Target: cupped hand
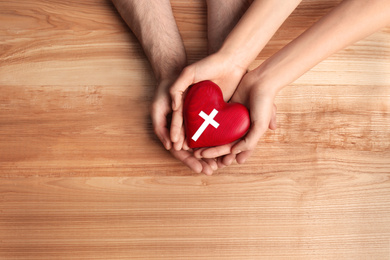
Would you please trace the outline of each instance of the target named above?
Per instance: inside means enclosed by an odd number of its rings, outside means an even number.
[[[238,163],[244,163],[254,151],[260,138],[263,136],[267,129],[276,130],[277,126],[276,119],[276,106],[274,103],[276,93],[272,87],[273,86],[263,86],[257,81],[253,79],[253,75],[249,74],[241,83],[232,99],[232,102],[239,102],[249,106],[251,121],[251,126],[246,136],[232,147],[231,153],[236,155],[236,159]]]
[[[181,149],[182,150],[176,150],[172,149],[172,143],[170,139],[169,129],[170,125],[168,120],[171,115],[172,110],[171,107],[171,99],[169,93],[169,88],[174,80],[165,79],[167,80],[161,80],[156,89],[154,98],[150,110],[154,131],[156,135],[162,143],[166,149],[170,151],[173,156],[182,162],[193,171],[199,173],[204,173],[210,176],[218,167],[216,160],[212,159],[204,158],[195,158],[192,152]]]
[[[155,93],[152,104],[150,110],[151,117],[154,131],[156,135],[168,151],[172,148],[172,143],[170,137],[169,126],[170,128],[169,121],[171,120],[168,120],[171,115],[172,110],[171,107],[171,100],[169,94],[169,88],[174,81],[175,80],[166,79],[160,81],[156,88]]]
[[[259,140],[268,128],[274,131],[277,127],[276,122],[276,107],[274,103],[274,99],[276,94],[272,87],[267,86],[263,86],[256,76],[255,72],[249,72],[244,76],[230,102],[236,102],[244,104],[249,108],[251,121],[251,126],[247,134],[242,139],[232,143],[216,147],[199,149],[193,154],[197,158],[218,158],[217,163],[219,167],[230,165],[235,159],[239,163],[244,163],[253,152]]]
[[[224,100],[226,101],[230,99],[235,91],[237,86],[246,72],[246,69],[236,65],[227,58],[217,53],[209,56],[193,64],[188,66],[184,69],[179,77],[172,86],[170,90],[173,112],[170,135],[175,150],[181,150],[185,145],[185,141],[183,123],[183,100],[185,92],[189,86],[198,82],[206,80],[214,81],[222,90]]]

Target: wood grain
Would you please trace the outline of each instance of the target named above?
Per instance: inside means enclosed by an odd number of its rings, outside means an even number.
[[[134,36],[120,18],[109,0],[67,1],[48,0],[26,1],[22,0],[0,2],[0,259],[299,259],[390,259],[390,26],[332,56],[315,67],[280,93],[276,100],[278,108],[278,130],[265,133],[252,157],[243,165],[234,165],[220,170],[210,177],[194,174],[169,154],[154,136],[148,110],[152,100],[155,81],[145,56]],[[191,63],[207,55],[206,4],[201,0],[173,0],[172,5]],[[253,64],[253,68],[301,33],[340,1],[313,0],[303,2],[279,30]]]

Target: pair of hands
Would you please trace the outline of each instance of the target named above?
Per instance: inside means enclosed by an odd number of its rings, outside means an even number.
[[[179,76],[161,80],[157,88],[152,107],[151,114],[155,133],[163,144],[165,148],[171,152],[174,156],[194,171],[199,173],[202,172],[210,176],[217,169],[230,165],[235,160],[239,163],[244,163],[253,152],[256,146],[258,141],[268,128],[272,129],[276,129],[276,107],[274,104],[275,93],[269,88],[262,86],[261,81],[256,71],[247,72],[247,69],[236,65],[229,59],[217,53],[186,67]],[[242,139],[236,142],[216,147],[197,149],[193,151],[189,149],[185,141],[185,136],[183,124],[183,99],[187,88],[191,85],[204,80],[210,80],[220,86],[225,101],[242,103],[249,108],[251,120],[251,126],[246,136]],[[172,121],[170,127],[167,118],[172,112]]]

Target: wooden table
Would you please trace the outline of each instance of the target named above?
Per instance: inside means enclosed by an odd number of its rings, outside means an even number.
[[[169,154],[154,136],[148,110],[151,103],[155,81],[149,64],[136,39],[123,22],[110,2],[105,0],[63,1],[46,1],[0,0],[0,259],[307,259],[390,259],[390,26],[334,55],[318,65],[280,93],[277,98],[279,129],[267,132],[260,141],[253,156],[243,165],[236,165],[220,170],[210,177],[193,173]],[[203,0],[174,0],[172,5],[191,63],[206,56],[206,6]],[[280,29],[254,63],[253,68],[294,38],[340,1],[308,0],[303,2]]]

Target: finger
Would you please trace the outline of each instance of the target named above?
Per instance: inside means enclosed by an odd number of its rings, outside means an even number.
[[[182,162],[193,171],[197,173],[201,173],[203,170],[204,165],[197,159],[196,158],[192,156],[192,154],[187,151],[182,150],[178,151],[171,149],[170,151],[171,153],[174,157]]]
[[[268,126],[264,127],[264,124],[260,124],[256,122],[253,122],[251,127],[248,133],[243,140],[239,141],[236,145],[234,145],[232,149],[232,153],[237,154],[241,153],[241,152],[250,150],[254,150],[258,142],[258,141],[265,132],[267,130]]]
[[[214,171],[218,169],[218,167],[217,163],[215,159],[209,159],[206,158],[202,160],[207,163],[211,168],[213,171]]]
[[[216,158],[221,156],[226,155],[231,153],[231,149],[236,142],[232,142],[234,143],[225,144],[225,145],[208,148],[201,150],[200,155],[201,158]]]
[[[184,129],[183,126],[180,130],[179,136],[177,142],[173,143],[173,145],[174,149],[178,151],[181,150],[182,150],[185,140],[185,136]]]
[[[182,149],[185,150],[189,150],[190,148],[188,144],[186,137],[184,140]]]
[[[274,103],[273,108],[271,119],[269,125],[269,129],[274,130],[278,129],[277,128],[277,123],[276,116],[277,108],[275,104]]]
[[[170,139],[170,134],[167,128],[167,116],[170,111],[169,110],[165,111],[160,108],[156,102],[152,106],[151,111],[151,115],[154,132],[167,150],[170,150],[172,146],[172,143]]]
[[[195,157],[200,159],[201,157],[202,159],[202,153],[205,149],[209,149],[207,148],[195,148],[193,153]]]
[[[246,160],[252,155],[253,151],[254,150],[248,150],[250,151],[246,151],[239,153],[236,157],[236,159],[237,163],[241,164],[245,163]]]
[[[217,159],[217,164],[219,169],[226,167],[226,166],[223,162],[223,158],[225,157],[220,157],[218,158]]]
[[[170,89],[170,93],[172,101],[172,109],[175,111],[179,109],[182,105],[183,94],[188,87],[194,83],[194,74],[193,70],[191,66],[187,66],[189,67],[184,68],[182,72]]]
[[[229,155],[222,156],[217,159],[217,162],[218,168],[224,168],[232,164],[234,161],[236,157],[236,155],[234,154],[227,154]]]
[[[232,154],[225,155],[222,160],[222,163],[226,166],[228,166],[232,164],[236,158],[236,155],[231,153]]]
[[[213,171],[210,165],[206,162],[202,160],[199,160],[200,164],[201,162],[202,167],[203,167],[201,172],[207,175],[212,175],[213,173]]]
[[[155,126],[154,131],[156,135],[162,143],[163,144],[165,149],[168,150],[170,150],[172,148],[172,144],[169,137],[169,130],[164,127],[156,127]]]
[[[173,110],[172,118],[170,134],[171,140],[174,143],[178,142],[182,131],[183,125],[183,119],[182,106],[180,106],[178,110],[174,111]]]

